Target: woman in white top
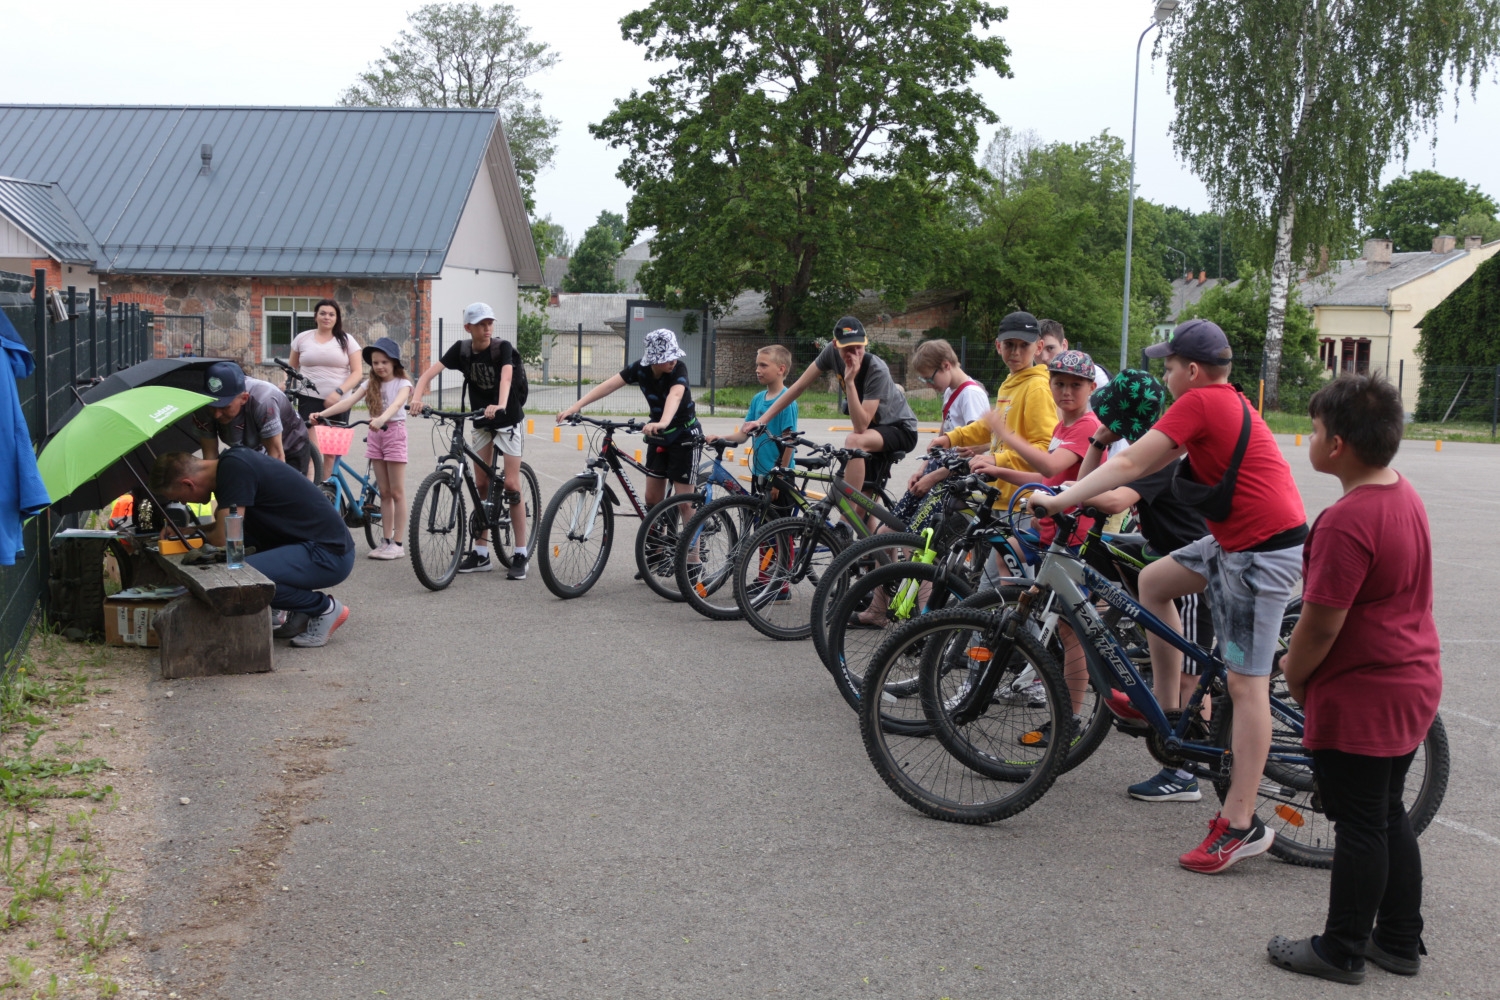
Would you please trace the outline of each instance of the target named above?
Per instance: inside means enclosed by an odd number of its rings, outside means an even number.
[[[363,363],[360,344],[343,330],[341,309],[333,299],[322,299],[315,306],[316,328],[299,333],[292,341],[289,364],[313,381],[322,398],[322,406],[311,406],[309,410],[319,410],[332,406],[359,385],[363,378]]]

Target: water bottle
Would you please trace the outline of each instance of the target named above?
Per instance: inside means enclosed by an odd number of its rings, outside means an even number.
[[[244,519],[237,507],[232,505],[225,519],[226,568],[232,570],[243,568],[245,555],[244,546]]]

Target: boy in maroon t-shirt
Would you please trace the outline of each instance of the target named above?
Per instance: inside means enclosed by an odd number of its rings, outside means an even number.
[[[1430,532],[1424,506],[1409,482],[1387,466],[1399,447],[1405,418],[1399,393],[1389,382],[1377,377],[1346,375],[1321,388],[1309,402],[1314,427],[1308,454],[1315,470],[1338,477],[1344,496],[1320,515],[1306,543],[1302,613],[1281,664],[1290,692],[1305,708],[1304,746],[1312,752],[1314,773],[1325,813],[1336,828],[1328,914],[1323,935],[1295,941],[1277,935],[1267,947],[1271,962],[1293,971],[1353,984],[1364,980],[1366,959],[1395,974],[1416,975],[1422,951],[1421,862],[1418,844],[1402,802],[1406,774],[1437,713],[1442,685],[1439,638],[1434,620]]]
[[[1139,577],[1140,603],[1171,628],[1182,631],[1174,600],[1206,590],[1234,711],[1230,789],[1202,844],[1178,858],[1184,868],[1210,874],[1267,851],[1275,837],[1255,812],[1271,738],[1269,683],[1283,613],[1300,577],[1302,544],[1307,532],[1304,510],[1291,472],[1272,434],[1241,393],[1228,383],[1232,352],[1222,329],[1208,320],[1194,319],[1177,326],[1171,339],[1146,349],[1147,356],[1166,358],[1165,382],[1176,402],[1136,443],[1054,498],[1034,497],[1032,507],[1039,515],[1085,504],[1093,497],[1153,473],[1188,454],[1173,485],[1175,494],[1203,512],[1211,534],[1149,565]],[[1155,696],[1164,709],[1179,708],[1182,655],[1156,635],[1149,635]],[[1130,797],[1145,801],[1195,801],[1202,797],[1191,774],[1167,769],[1129,789]],[[1106,702],[1119,717],[1141,718],[1122,694]]]

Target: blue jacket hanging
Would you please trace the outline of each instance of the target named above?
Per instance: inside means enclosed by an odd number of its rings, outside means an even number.
[[[0,374],[0,565],[13,565],[25,549],[22,523],[47,507],[51,501],[39,475],[29,429],[22,412],[17,382],[32,375],[35,360],[4,312],[0,310],[0,350],[7,364]]]

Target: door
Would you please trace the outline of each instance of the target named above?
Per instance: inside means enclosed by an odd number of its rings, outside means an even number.
[[[708,338],[703,334],[707,323],[706,311],[688,309],[670,310],[657,303],[633,299],[627,301],[626,320],[626,365],[639,360],[643,354],[645,336],[652,331],[665,328],[673,331],[686,356],[682,359],[687,366],[690,381],[694,387],[704,385],[707,368],[707,350]]]

